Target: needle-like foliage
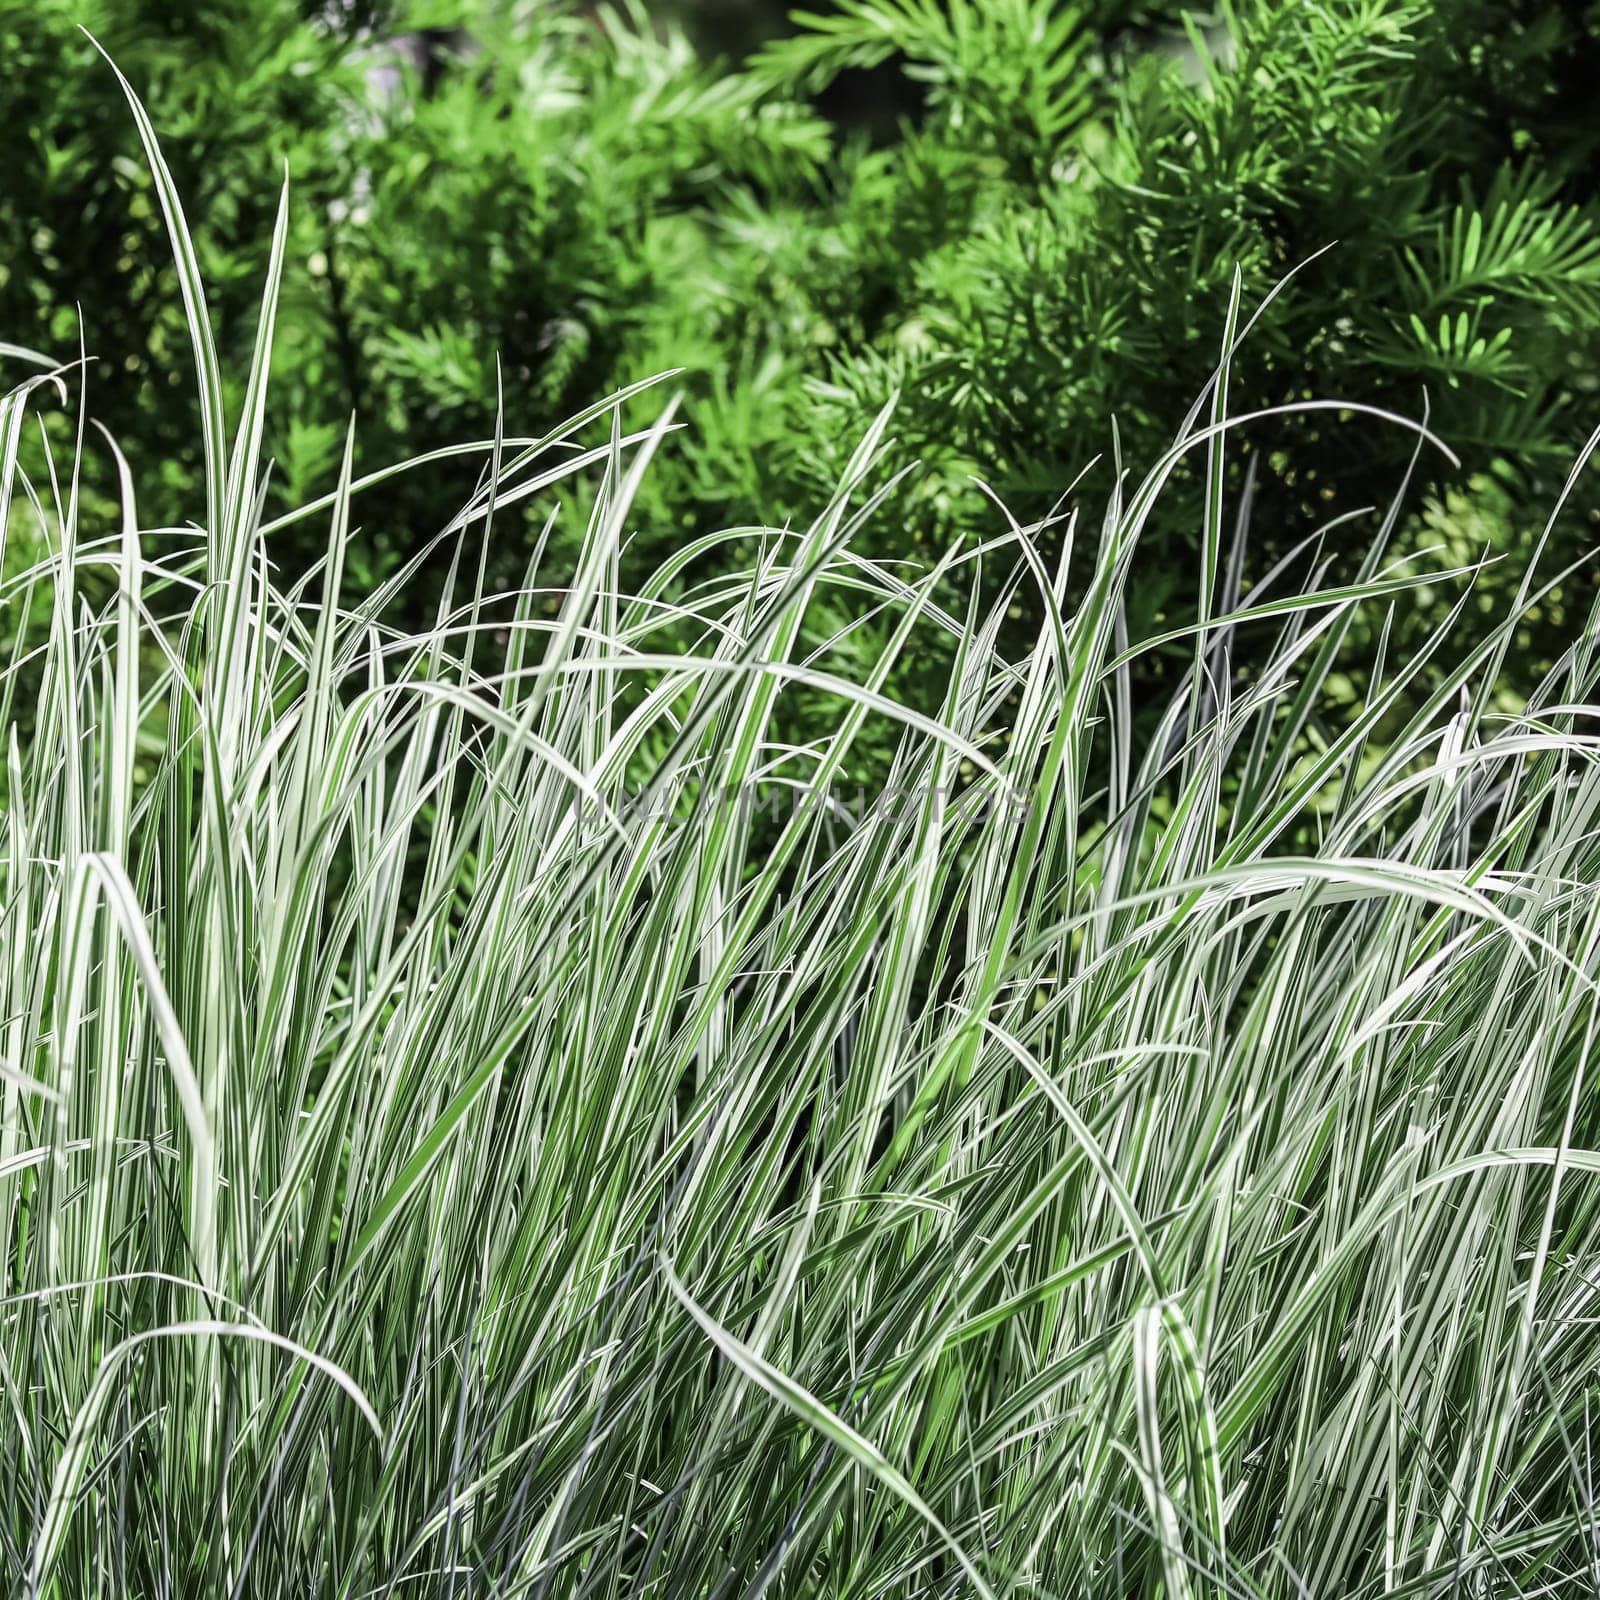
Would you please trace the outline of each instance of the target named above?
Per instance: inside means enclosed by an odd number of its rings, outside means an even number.
[[[808,528],[767,533],[753,571],[696,578],[717,534],[625,585],[631,500],[671,424],[625,436],[610,404],[542,436],[475,443],[483,486],[446,535],[457,570],[434,626],[409,632],[387,622],[399,587],[352,595],[340,571],[363,480],[297,514],[327,527],[326,562],[299,587],[277,582],[259,460],[283,221],[241,409],[229,417],[180,201],[139,116],[181,270],[204,420],[205,520],[189,539],[142,529],[129,470],[119,534],[79,537],[77,456],[30,474],[18,446],[45,391],[85,395],[81,370],[44,371],[0,405],[0,525],[30,523],[49,553],[8,587],[7,754],[0,835],[0,1204],[7,1223],[0,1300],[0,1567],[6,1592],[46,1596],[514,1596],[537,1600],[1583,1593],[1600,1582],[1591,1459],[1600,1229],[1600,1106],[1589,1079],[1600,956],[1595,624],[1515,714],[1495,694],[1517,615],[1456,656],[1448,622],[1419,650],[1391,656],[1380,619],[1429,573],[1385,556],[1386,516],[1354,581],[1306,592],[1244,582],[1224,503],[1227,359],[1171,451],[1089,523],[1055,531],[1056,567],[997,510],[992,541],[912,580],[855,552],[890,418],[872,428],[835,497]],[[1164,716],[1135,716],[1123,613],[1144,525],[1182,455],[1208,476],[1192,669]],[[493,596],[473,576],[507,506],[584,473],[598,481],[579,564]],[[826,600],[887,618],[889,647],[861,681],[802,643],[807,609]],[[883,692],[899,659],[942,634],[955,664],[937,715],[904,710]],[[1324,716],[1326,682],[1359,613],[1380,621],[1354,711]],[[799,688],[836,697],[836,720],[813,745],[779,744],[774,709]],[[894,733],[889,787],[860,801],[851,750],[872,723]],[[1046,622],[1021,660],[997,649],[1009,598],[1026,584]],[[983,566],[999,598],[950,615],[945,580]],[[1240,682],[1235,640],[1266,666]]]

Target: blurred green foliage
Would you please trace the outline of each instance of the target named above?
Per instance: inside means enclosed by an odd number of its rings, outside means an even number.
[[[174,522],[199,515],[188,350],[150,186],[116,82],[78,25],[97,36],[150,105],[198,234],[223,358],[250,339],[279,180],[292,181],[291,261],[276,363],[275,495],[298,498],[328,486],[351,410],[367,467],[490,430],[500,387],[510,430],[533,432],[617,386],[667,367],[683,368],[687,423],[648,482],[638,537],[655,549],[709,526],[806,516],[881,403],[898,393],[899,454],[924,465],[868,535],[875,555],[921,557],[994,518],[978,479],[1022,518],[1040,517],[1117,431],[1124,461],[1146,466],[1212,372],[1236,267],[1249,312],[1289,270],[1311,259],[1256,324],[1235,375],[1235,410],[1334,396],[1419,414],[1426,389],[1435,427],[1464,457],[1466,479],[1427,459],[1415,536],[1518,553],[1592,423],[1600,341],[1595,119],[1587,111],[1600,53],[1595,7],[1509,0],[1250,0],[1211,18],[1103,0],[834,0],[735,67],[707,59],[676,24],[639,7],[472,0],[442,6],[360,0],[0,0],[0,100],[10,137],[0,204],[0,333],[62,357],[83,340],[96,357],[89,399],[162,498],[144,516]],[[1411,445],[1403,432],[1320,412],[1263,422],[1241,437],[1259,463],[1253,536],[1262,562],[1336,511],[1390,496]],[[395,564],[444,522],[472,483],[445,471],[411,475],[360,507],[368,577]],[[1194,484],[1151,530],[1134,631],[1192,603]],[[497,526],[494,575],[513,582],[547,508],[531,503]],[[1577,554],[1593,523],[1586,506],[1563,526],[1559,554]],[[1493,487],[1462,517],[1459,489],[1473,475]]]

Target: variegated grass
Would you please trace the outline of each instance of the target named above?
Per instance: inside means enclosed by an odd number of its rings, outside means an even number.
[[[16,1594],[632,1597],[1548,1594],[1600,1588],[1592,1472],[1600,1111],[1588,1078],[1600,957],[1595,620],[1520,711],[1495,699],[1518,616],[1458,658],[1450,625],[1399,658],[1384,621],[1431,572],[1390,555],[1395,508],[1363,525],[1367,554],[1351,582],[1244,590],[1224,487],[1237,295],[1217,379],[1147,478],[1116,480],[1100,521],[1053,529],[1059,564],[997,508],[994,536],[911,578],[868,555],[885,414],[810,527],[740,535],[746,569],[693,576],[733,535],[710,534],[643,581],[623,581],[631,495],[672,422],[624,433],[622,396],[541,436],[478,440],[482,488],[442,538],[455,560],[434,628],[406,633],[385,620],[395,590],[347,594],[341,564],[362,479],[301,510],[330,529],[321,571],[289,584],[273,571],[260,454],[284,233],[280,221],[245,398],[229,429],[194,248],[153,131],[131,95],[175,248],[193,338],[209,489],[196,539],[154,548],[125,462],[120,530],[80,531],[81,452],[116,448],[80,422],[77,453],[41,473],[22,444],[37,407],[85,400],[81,368],[41,366],[0,409],[0,528],[26,522],[47,554],[8,586],[7,761],[0,866],[0,1200],[9,1224],[0,1310],[0,1566]],[[1204,455],[1209,484],[1194,627],[1130,645],[1122,622],[1143,526],[1184,454]],[[589,530],[575,571],[536,560],[517,594],[484,595],[475,553],[515,502],[588,475]],[[863,680],[804,628],[824,592],[879,613],[886,645]],[[892,727],[894,807],[833,808],[869,721]],[[898,706],[893,667],[937,637],[953,661],[941,706]],[[1358,704],[1333,712],[1323,693],[1359,615],[1380,620]],[[1192,653],[1166,708],[1135,707],[1130,667],[1152,647]],[[801,686],[838,706],[826,738],[785,744],[782,697]],[[1021,660],[999,649],[1007,603],[1026,584],[1047,620]],[[819,801],[759,814],[721,798],[795,791]]]

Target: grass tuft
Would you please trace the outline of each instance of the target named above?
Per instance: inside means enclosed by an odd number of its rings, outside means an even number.
[[[1228,352],[1172,451],[1046,570],[1024,526],[910,579],[860,553],[891,418],[881,417],[814,524],[765,534],[745,575],[693,582],[694,545],[639,585],[621,581],[631,499],[673,422],[624,435],[620,398],[541,437],[480,441],[481,490],[445,533],[456,561],[433,627],[408,633],[385,621],[397,588],[347,595],[341,561],[361,499],[347,450],[320,572],[291,584],[274,573],[258,456],[284,223],[232,446],[183,211],[140,116],[184,281],[206,423],[207,519],[197,540],[143,530],[126,462],[120,530],[79,533],[77,460],[26,467],[31,414],[85,387],[81,368],[41,373],[0,401],[0,530],[24,524],[46,554],[7,583],[6,766],[0,864],[0,1199],[8,1224],[0,1313],[0,1565],[16,1594],[551,1597],[1298,1596],[1580,1593],[1600,1586],[1592,1458],[1600,1220],[1600,1104],[1589,1082],[1600,956],[1596,617],[1521,710],[1494,696],[1519,615],[1453,659],[1451,622],[1397,660],[1387,621],[1435,573],[1388,556],[1389,515],[1350,582],[1244,593],[1225,524]],[[1122,619],[1144,520],[1180,458],[1206,455],[1198,627],[1130,648]],[[538,489],[590,476],[580,563],[492,595],[471,575],[498,514]],[[884,656],[856,682],[804,625],[824,601],[894,618]],[[921,713],[884,696],[895,662],[941,634],[955,656],[943,705]],[[1193,652],[1169,706],[1134,707],[1128,667],[1149,647]],[[856,804],[851,761],[864,726],[883,720],[897,740],[887,786]],[[1329,683],[1359,617],[1377,639],[1353,708],[1331,715]],[[1024,660],[995,644],[1017,586],[1034,585],[1046,620]],[[779,711],[797,687],[834,697],[825,737],[786,745]],[[1230,667],[1246,633],[1268,661],[1252,682]],[[963,616],[940,604],[961,574],[974,577]]]

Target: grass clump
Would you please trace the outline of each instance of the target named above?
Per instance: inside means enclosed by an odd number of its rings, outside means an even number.
[[[79,534],[76,459],[29,474],[19,452],[35,401],[82,373],[44,373],[3,401],[0,506],[49,547],[8,589],[7,721],[39,702],[6,764],[3,849],[0,1446],[13,1487],[0,1520],[7,1589],[30,1594],[627,1597],[1572,1593],[1597,1581],[1591,1443],[1600,1155],[1589,1079],[1599,932],[1594,621],[1520,710],[1495,699],[1517,617],[1544,592],[1530,573],[1503,623],[1453,659],[1449,624],[1397,659],[1383,620],[1429,572],[1386,557],[1390,511],[1352,583],[1302,592],[1243,582],[1219,495],[1208,495],[1192,671],[1163,714],[1135,718],[1122,617],[1143,527],[1181,455],[1225,481],[1221,376],[1170,452],[1045,568],[1023,526],[912,580],[855,553],[887,415],[809,528],[767,533],[750,571],[692,580],[709,539],[630,588],[620,574],[632,498],[671,424],[624,436],[612,404],[541,437],[481,442],[482,487],[445,535],[456,575],[430,628],[385,622],[400,585],[347,595],[340,567],[363,482],[294,514],[329,528],[321,570],[287,589],[274,578],[259,459],[283,223],[239,415],[225,419],[201,286],[176,195],[140,115],[187,300],[204,423],[205,519],[194,538],[142,529],[129,472],[118,534]],[[473,576],[497,518],[521,498],[581,472],[599,479],[579,565],[493,596]],[[799,646],[807,607],[838,597],[888,618],[889,647],[861,682]],[[942,632],[956,663],[936,715],[902,709],[882,692],[899,658]],[[1352,714],[1324,717],[1326,683],[1358,616],[1378,639]],[[774,709],[795,686],[836,696],[836,721],[810,746],[777,743]],[[889,792],[849,804],[852,746],[872,721],[895,730]],[[1030,585],[1047,620],[1021,660],[996,648],[1011,596]],[[959,616],[934,599],[975,561],[1011,577]],[[1230,667],[1242,637],[1268,664],[1245,682]]]

